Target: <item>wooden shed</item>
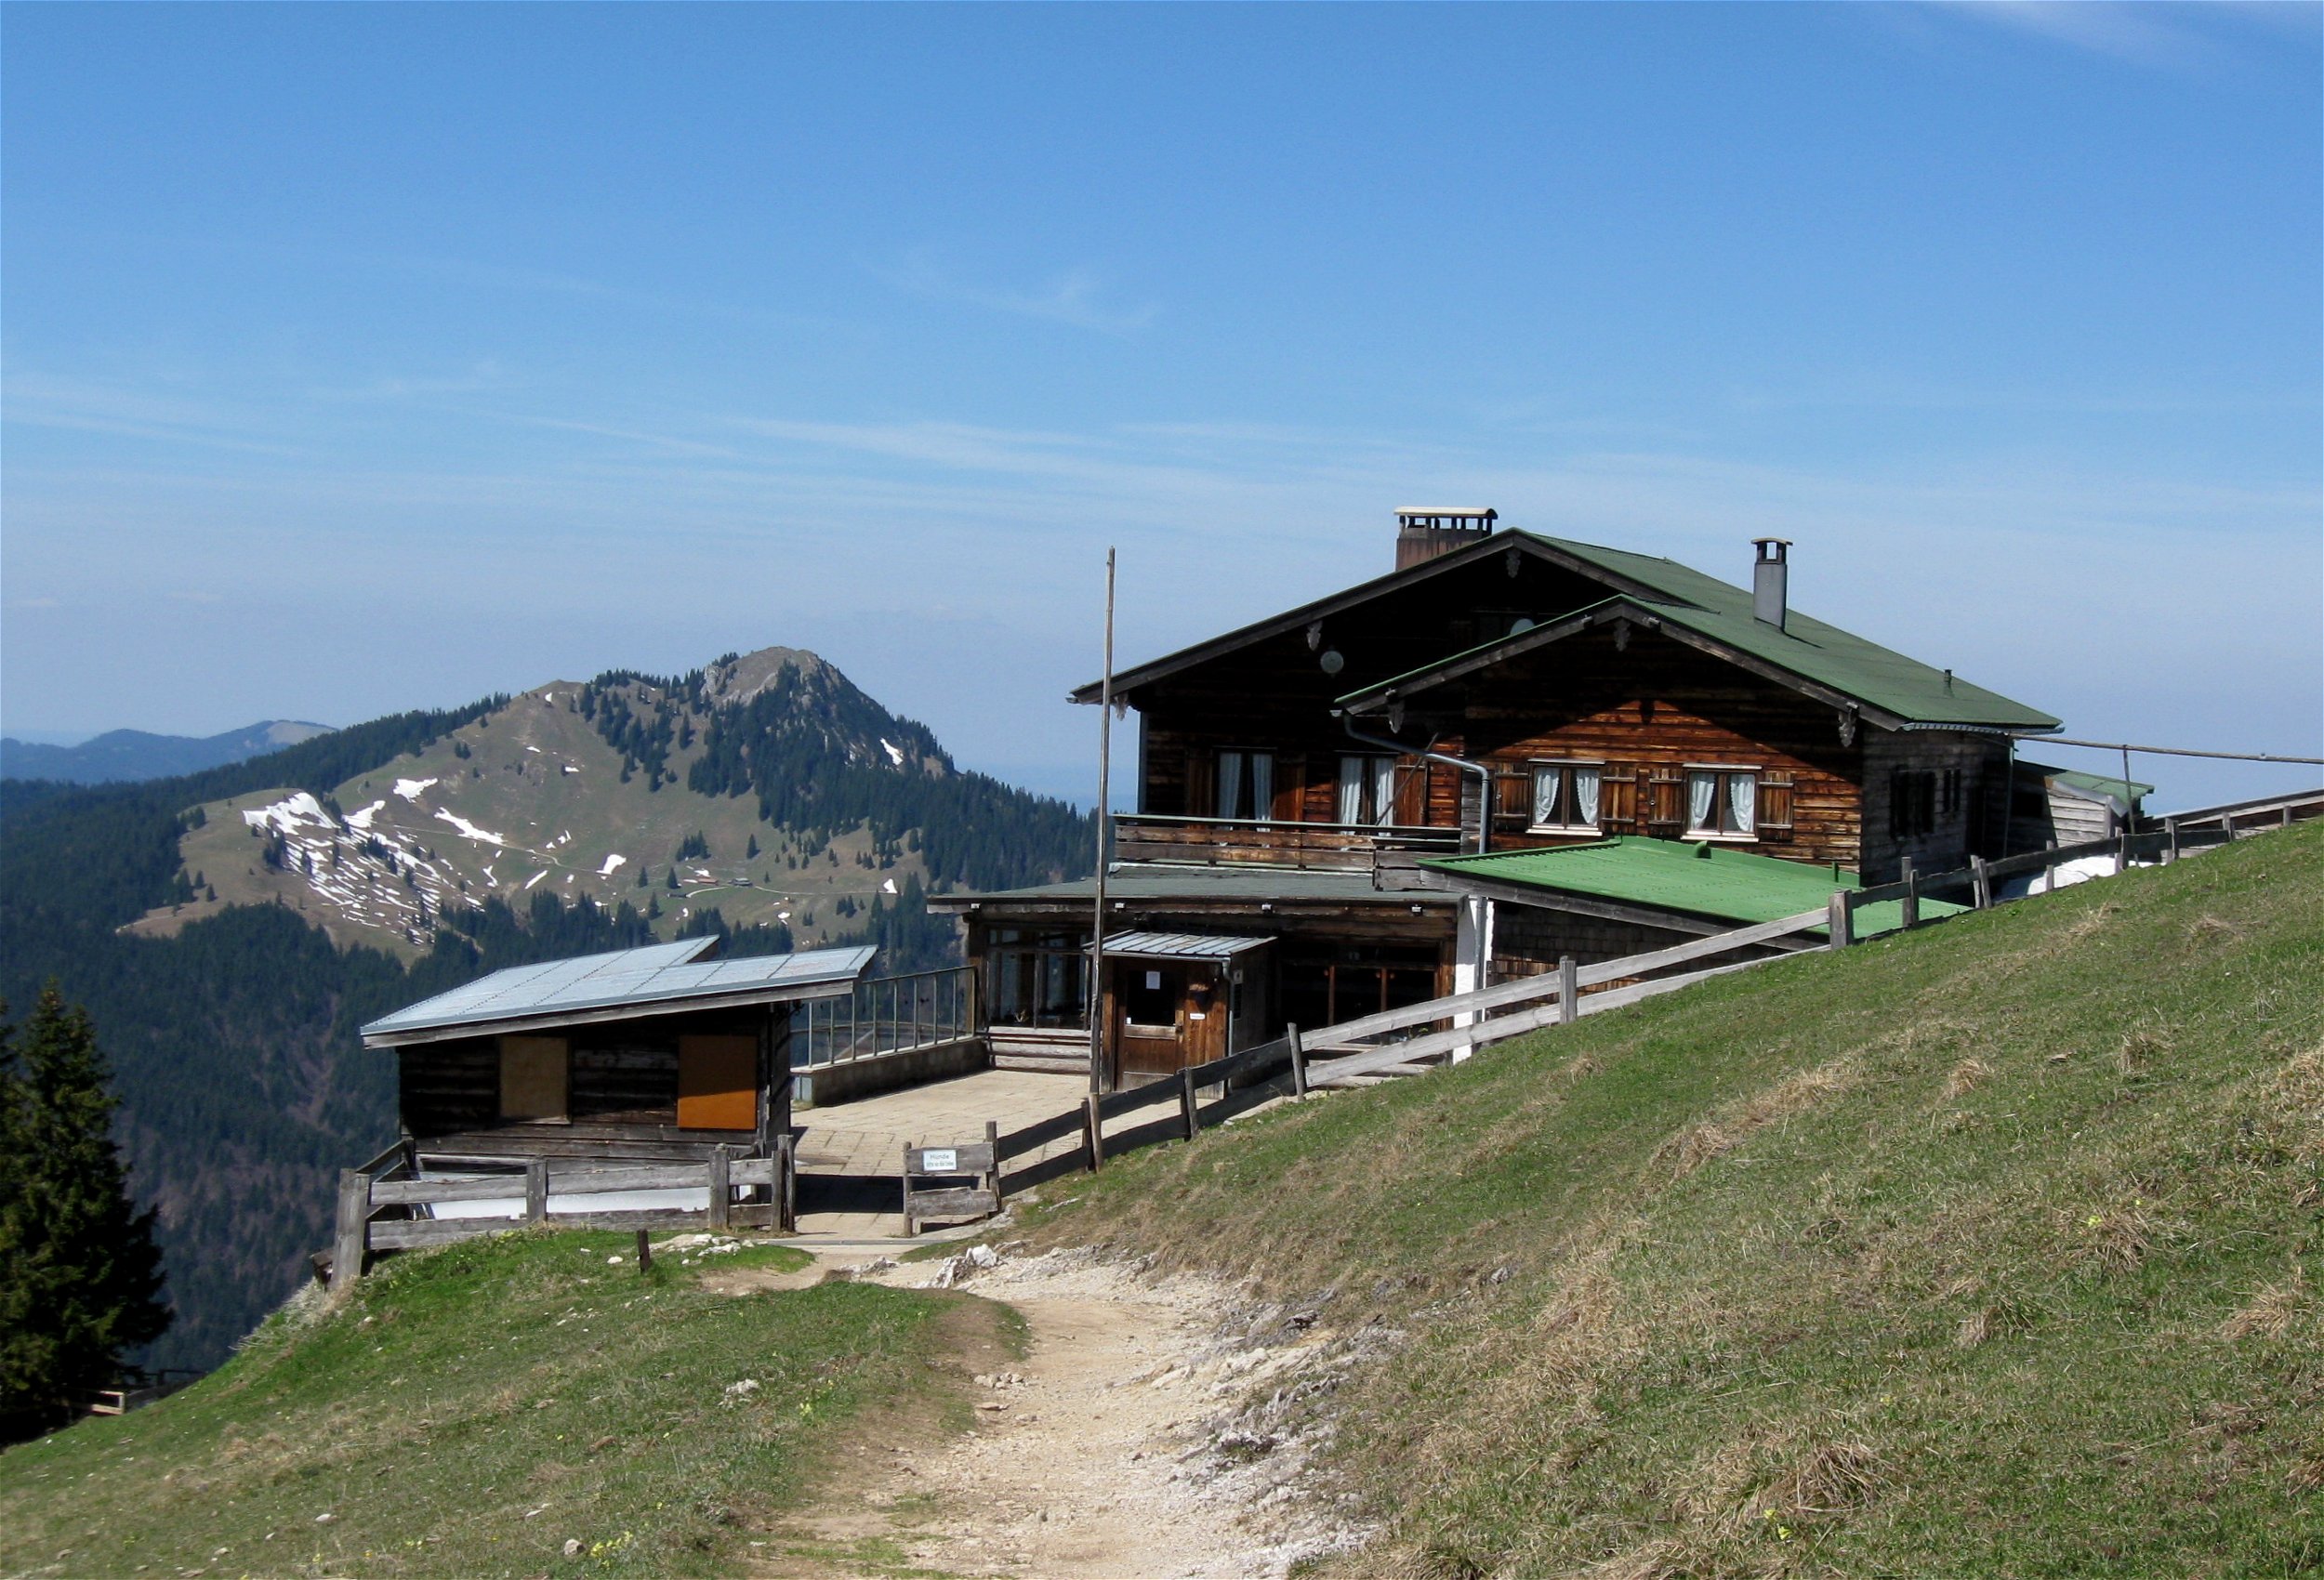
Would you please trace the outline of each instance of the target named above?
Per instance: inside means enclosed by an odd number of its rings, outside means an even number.
[[[704,938],[505,969],[364,1025],[364,1046],[397,1051],[401,1126],[421,1159],[457,1162],[533,1158],[693,1159],[722,1144],[742,1155],[763,1155],[790,1124],[789,1021],[795,1004],[850,994],[876,952],[863,947],[720,961],[710,958],[720,941]]]

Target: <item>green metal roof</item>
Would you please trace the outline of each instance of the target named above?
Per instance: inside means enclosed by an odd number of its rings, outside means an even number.
[[[2060,728],[2057,719],[1864,639],[1792,610],[1781,629],[1753,615],[1751,592],[1666,559],[1534,533],[1517,533],[1652,590],[1662,617],[1911,722],[2040,731]]]
[[[2078,770],[2060,770],[2020,760],[2020,770],[2040,774],[2046,779],[2092,797],[2112,800],[2119,805],[2127,805],[2129,800],[2140,799],[2153,793],[2155,786],[2116,776],[2108,776]],[[2124,794],[2126,786],[2132,794],[2127,800]]]
[[[1553,617],[1534,629],[1493,639],[1395,677],[1373,682],[1337,700],[1343,705],[1377,704],[1392,690],[1415,689],[1449,667],[1504,650],[1514,654],[1553,639],[1565,623],[1629,602],[1645,615],[1677,626],[1911,724],[2039,731],[2058,729],[2060,720],[1793,610],[1781,629],[1755,617],[1750,593],[1671,560],[1533,533],[1512,532],[1502,535],[1530,541],[1631,584],[1631,589]]]
[[[1710,843],[1623,836],[1586,844],[1484,855],[1424,860],[1420,864],[1440,873],[1679,912],[1746,926],[1787,917],[1824,906],[1834,890],[1863,888],[1855,872],[1776,858]],[[1868,937],[1902,927],[1901,902],[1882,902],[1857,910],[1854,924],[1857,936]],[[1923,916],[1951,914],[1965,907],[1924,898],[1920,903]]]

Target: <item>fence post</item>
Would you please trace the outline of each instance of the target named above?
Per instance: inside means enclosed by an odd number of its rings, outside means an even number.
[[[1098,1095],[1092,1093],[1084,1098],[1084,1123],[1089,1171],[1095,1173],[1102,1167],[1103,1157],[1103,1140]]]
[[[1578,968],[1575,957],[1568,955],[1561,956],[1558,967],[1559,980],[1559,1021],[1561,1025],[1575,1023],[1578,1018]]]
[[[1182,1068],[1180,1074],[1180,1102],[1187,1139],[1191,1140],[1198,1135],[1199,1124],[1196,1093],[1191,1068]]]
[[[778,1226],[785,1233],[797,1233],[795,1138],[786,1131],[776,1139],[776,1195]]]
[[[1974,909],[1988,908],[1992,902],[1991,882],[1985,859],[1973,853],[1971,860],[1973,903]]]
[[[525,1221],[532,1226],[544,1222],[548,1215],[548,1167],[547,1159],[536,1157],[526,1161]]]
[[[731,1206],[730,1153],[726,1144],[720,1143],[712,1148],[707,1165],[708,1200],[707,1205],[707,1227],[714,1231],[725,1231],[729,1226]]]
[[[1286,1039],[1289,1049],[1294,1099],[1303,1099],[1308,1093],[1306,1060],[1302,1039],[1297,1023],[1288,1023],[1286,1030]]]
[[[356,1169],[341,1171],[337,1205],[337,1224],[330,1287],[334,1295],[350,1288],[362,1276],[366,1247],[371,1180]]]
[[[2054,893],[2056,886],[2054,862],[2045,861],[2043,867],[2043,881],[2042,891],[2046,893]],[[2053,837],[2045,840],[2044,847],[2045,854],[2054,851],[2057,848],[2057,840]]]
[[[1906,893],[1902,898],[1900,909],[1903,928],[1908,929],[1917,926],[1920,920],[1920,900],[1918,876],[1910,857],[1902,858],[1902,879],[1906,887]]]
[[[905,1233],[907,1238],[917,1236],[917,1228],[912,1211],[911,1164],[912,1145],[908,1139],[904,1143],[901,1171],[902,1212],[905,1222]]]
[[[2166,864],[2174,863],[2180,857],[2179,829],[2177,819],[2173,817],[2165,820],[2166,845],[2163,860]]]
[[[1848,947],[1852,941],[1852,897],[1847,889],[1833,890],[1828,904],[1829,949],[1839,950]]]
[[[997,1141],[998,1133],[997,1122],[987,1120],[985,1124],[985,1143],[990,1152],[991,1166],[986,1181],[997,1213],[1004,1205],[1001,1161]]]

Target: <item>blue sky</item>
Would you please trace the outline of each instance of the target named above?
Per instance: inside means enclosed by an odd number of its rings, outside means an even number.
[[[1754,534],[1794,538],[1794,604],[2065,716],[2077,734],[2317,754],[2324,732],[2324,80],[2317,7],[7,7],[1,72],[0,718],[10,731],[217,731],[268,716],[337,722],[621,666],[678,671],[736,647],[811,645],[976,764],[1059,789],[1086,778],[1095,720],[1061,695],[1095,672],[1103,548],[1120,546],[1123,659],[1142,658],[1388,568],[1397,504],[1488,503],[1511,524],[1664,554],[1742,580]],[[2182,798],[2302,777],[2163,769]]]

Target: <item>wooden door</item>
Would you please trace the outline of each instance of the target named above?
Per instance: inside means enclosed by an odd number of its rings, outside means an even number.
[[[1182,963],[1133,959],[1116,962],[1116,1000],[1117,1007],[1118,1066],[1125,1085],[1133,1077],[1173,1073],[1188,1062],[1184,1047],[1187,969]]]
[[[499,1116],[506,1122],[561,1125],[569,1121],[569,1055],[567,1039],[556,1036],[504,1035],[499,1039]]]
[[[757,1125],[758,1039],[750,1035],[684,1035],[680,1038],[677,1124],[681,1129],[754,1130]]]

